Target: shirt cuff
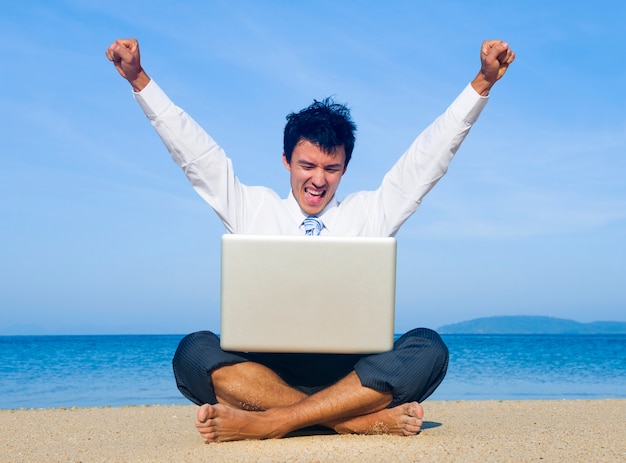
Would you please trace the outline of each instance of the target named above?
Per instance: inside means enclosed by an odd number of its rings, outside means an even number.
[[[133,92],[133,96],[144,112],[148,119],[153,120],[157,119],[171,104],[173,104],[169,98],[152,78],[149,83],[139,92]]]
[[[475,91],[471,84],[468,84],[465,88],[459,95],[451,106],[461,119],[472,125],[475,123],[483,109],[486,105],[489,99],[489,96],[482,96]]]

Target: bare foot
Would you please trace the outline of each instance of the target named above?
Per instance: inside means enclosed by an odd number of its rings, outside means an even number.
[[[274,414],[270,411],[255,412],[236,409],[220,404],[212,405],[206,404],[199,407],[197,414],[196,427],[205,443],[252,439],[264,439],[281,437],[289,431],[280,429],[280,422],[273,418]]]
[[[259,412],[236,409],[222,404],[211,405],[205,404],[199,408],[197,414],[196,427],[205,443],[240,440],[278,438],[283,436],[297,427],[289,424],[284,412],[286,408],[277,408]],[[342,434],[385,434],[405,436],[410,436],[418,433],[422,425],[423,409],[418,402],[410,402],[389,409],[385,409],[369,414],[323,424]]]
[[[392,408],[384,409],[374,413],[353,418],[331,425],[338,433],[345,434],[353,433],[356,434],[385,434],[405,436],[410,436],[415,435],[419,432],[422,425],[423,413],[423,408],[419,403],[415,402],[404,404]]]

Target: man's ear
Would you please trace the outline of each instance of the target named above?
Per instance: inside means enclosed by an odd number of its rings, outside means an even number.
[[[282,156],[283,160],[283,163],[285,167],[286,167],[288,171],[291,171],[291,167],[289,162],[288,161],[285,153],[283,152]]]

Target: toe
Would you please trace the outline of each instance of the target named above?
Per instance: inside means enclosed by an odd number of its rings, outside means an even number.
[[[412,402],[414,403],[409,404],[408,410],[408,414],[419,419],[422,419],[424,414],[422,406],[418,403],[416,402]]]
[[[214,407],[208,404],[204,404],[198,409],[197,414],[197,422],[202,423],[206,423],[210,420],[214,418],[216,412]]]

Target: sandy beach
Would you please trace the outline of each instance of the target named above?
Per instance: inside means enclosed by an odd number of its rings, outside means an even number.
[[[302,462],[527,462],[534,461],[557,462],[626,462],[626,400],[561,400],[553,401],[427,401],[424,405],[426,416],[422,432],[414,437],[334,435],[298,435],[277,440],[203,444],[193,427],[196,406],[140,406],[136,407],[0,410],[0,427],[2,435],[1,462]]]

